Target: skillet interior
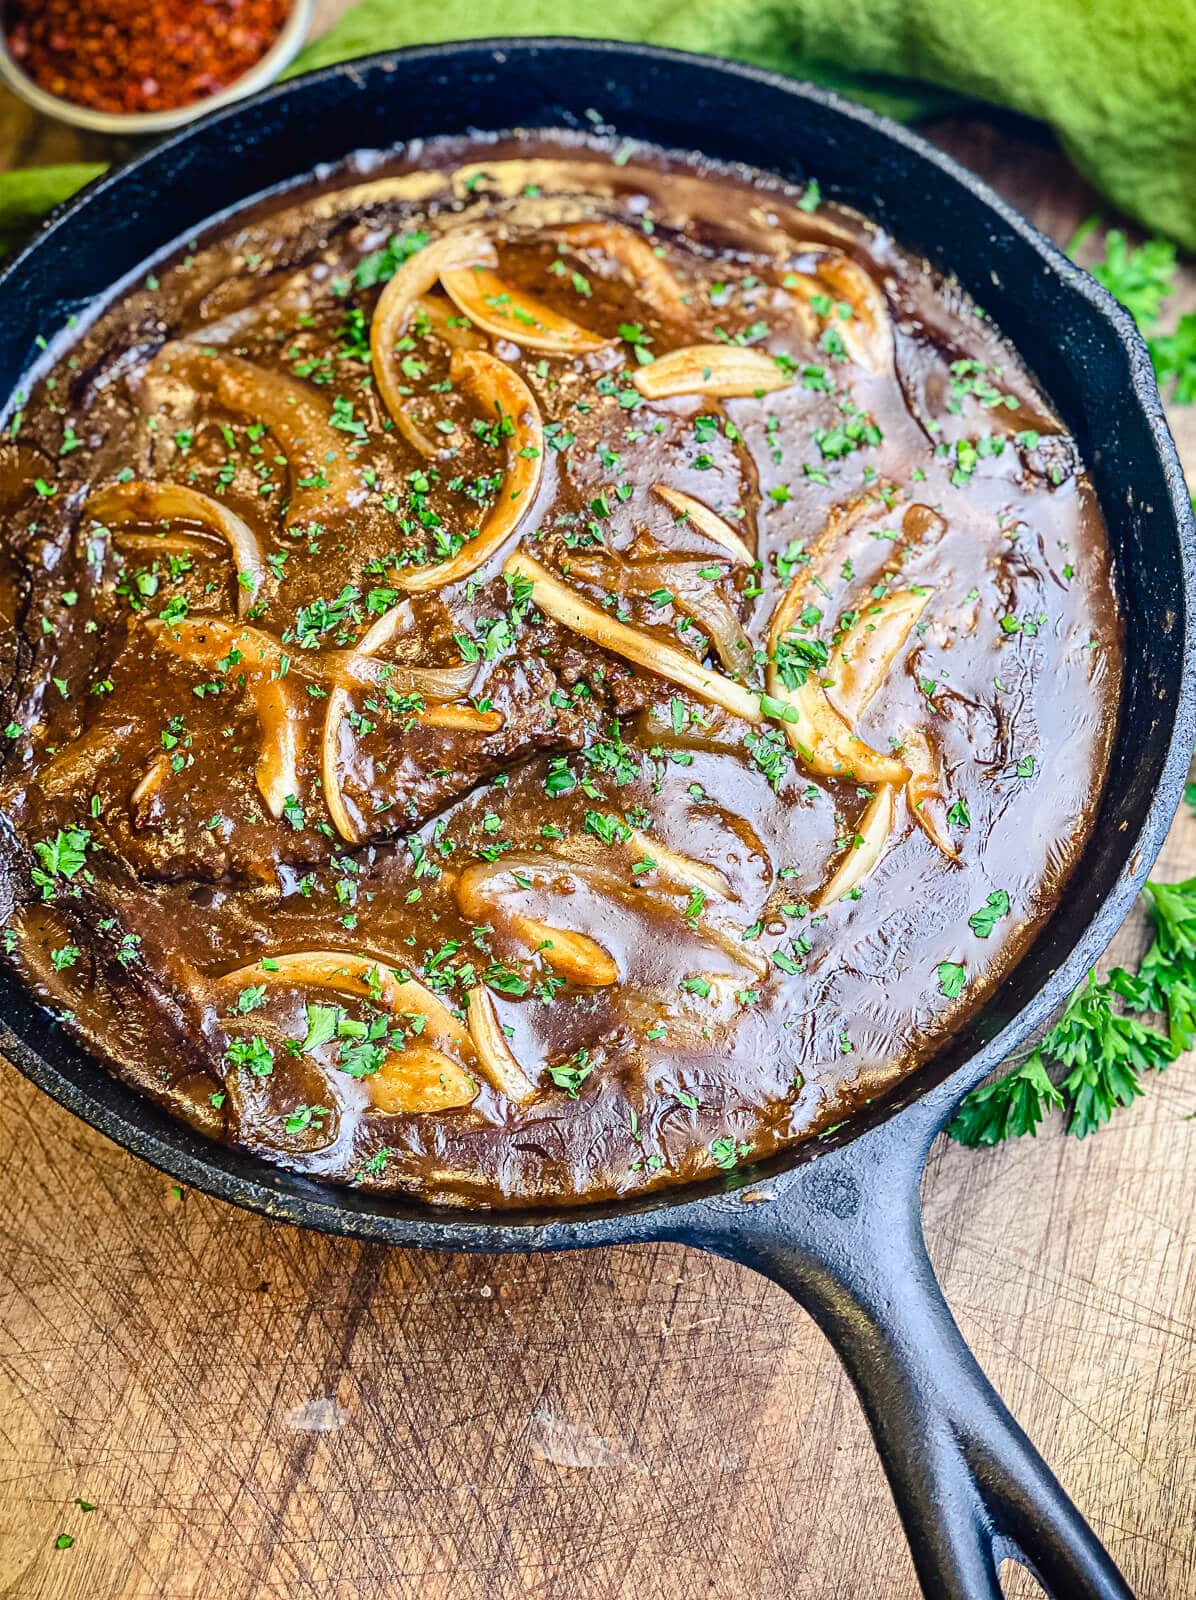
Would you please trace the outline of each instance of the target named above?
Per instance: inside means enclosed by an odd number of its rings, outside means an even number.
[[[872,215],[941,269],[954,271],[1028,357],[1078,442],[1092,473],[1113,542],[1127,624],[1125,693],[1120,732],[1094,837],[1061,907],[1031,952],[976,1019],[930,1064],[842,1131],[844,1141],[940,1083],[949,1103],[1050,1014],[1119,924],[1167,827],[1191,747],[1192,691],[1184,688],[1185,654],[1190,655],[1191,518],[1142,343],[1109,298],[980,186],[908,135],[830,97],[750,70],[621,46],[521,43],[415,51],[331,71],[270,93],[161,147],[71,206],[12,268],[1,288],[0,370],[7,388],[19,385],[37,333],[51,331],[211,215],[356,148],[477,125],[587,125],[592,105],[622,133],[766,167],[795,182],[816,174],[826,192]],[[604,1242],[636,1232],[632,1217],[695,1198],[693,1189],[638,1205],[571,1210],[568,1223],[544,1230],[545,1214],[504,1214],[502,1227],[404,1202],[329,1191],[203,1140],[121,1086],[60,1034],[26,995],[4,980],[5,1013],[19,1041],[9,1051],[24,1071],[84,1118],[189,1184],[302,1223],[402,1242],[529,1248]],[[792,1151],[765,1170],[784,1170],[827,1146]]]

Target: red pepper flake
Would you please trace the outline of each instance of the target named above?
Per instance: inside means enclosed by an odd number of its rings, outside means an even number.
[[[277,37],[289,13],[291,0],[17,0],[5,8],[10,52],[30,78],[49,93],[104,112],[129,113],[166,110],[188,105],[231,85],[261,59]]]

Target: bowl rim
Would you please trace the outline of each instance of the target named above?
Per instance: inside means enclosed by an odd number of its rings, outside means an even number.
[[[275,79],[288,67],[308,39],[315,8],[315,0],[291,0],[289,12],[274,42],[260,58],[238,78],[219,92],[179,107],[148,112],[115,113],[97,110],[46,91],[23,69],[9,48],[5,7],[0,7],[0,78],[20,98],[37,111],[60,122],[98,133],[134,135],[177,130],[272,85]]]
[[[347,76],[359,87],[364,74],[400,66],[429,68],[465,57],[508,69],[512,55],[568,50],[624,64],[686,65],[719,78],[737,78],[825,109],[896,144],[972,195],[1113,329],[1125,366],[1129,392],[1145,420],[1168,493],[1158,511],[1176,531],[1181,581],[1177,604],[1182,636],[1182,668],[1159,778],[1137,831],[1122,846],[1124,865],[1065,955],[999,1029],[935,1078],[912,1072],[828,1139],[799,1142],[736,1174],[604,1201],[489,1211],[434,1205],[402,1192],[375,1194],[316,1181],[205,1137],[129,1087],[124,1108],[104,1098],[0,1022],[0,1050],[32,1081],[83,1120],[153,1166],[192,1187],[275,1220],[375,1242],[455,1250],[545,1250],[620,1243],[647,1237],[675,1237],[743,1188],[780,1197],[818,1156],[890,1127],[906,1114],[928,1142],[964,1094],[1049,1022],[1124,921],[1170,828],[1187,775],[1196,728],[1196,520],[1144,340],[1129,314],[1102,286],[984,181],[911,130],[831,90],[755,66],[661,46],[557,36],[527,36],[455,41],[380,52],[319,68],[262,90],[249,101],[219,109],[88,184],[49,215],[35,235],[0,273],[0,294],[48,235],[64,230],[97,196],[134,179],[199,135],[305,87]],[[82,1045],[75,1047],[107,1085],[117,1081]],[[227,208],[232,212],[254,201],[251,195]]]

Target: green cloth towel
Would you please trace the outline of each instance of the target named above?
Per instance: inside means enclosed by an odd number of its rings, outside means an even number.
[[[649,0],[512,0],[501,13],[485,19],[495,33],[573,35],[646,41],[741,59],[834,86],[905,121],[971,96],[1049,122],[1080,170],[1119,208],[1190,249],[1196,249],[1196,0],[933,0],[705,0],[700,4]],[[476,37],[480,19],[476,0],[361,0],[338,24],[299,55],[293,73],[394,46]],[[75,167],[0,174],[0,232],[15,232],[100,169]]]

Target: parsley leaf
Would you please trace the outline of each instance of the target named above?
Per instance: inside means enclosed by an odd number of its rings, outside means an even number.
[[[1063,1098],[1049,1077],[1039,1048],[1018,1068],[998,1080],[967,1095],[948,1131],[959,1142],[970,1147],[992,1146],[1006,1137],[1035,1134],[1047,1109],[1064,1105]]]
[[[1189,404],[1196,400],[1196,313],[1189,312],[1181,316],[1173,333],[1152,337],[1147,341],[1159,386],[1166,391],[1170,385],[1169,399],[1176,404]]]
[[[555,1085],[563,1089],[571,1099],[577,1099],[581,1087],[596,1065],[596,1061],[590,1057],[588,1052],[583,1048],[578,1050],[568,1062],[548,1067],[549,1075]]]
[[[1142,1094],[1142,1073],[1163,1070],[1196,1040],[1196,882],[1195,878],[1173,884],[1149,883],[1144,894],[1156,927],[1154,940],[1135,973],[1118,968],[1099,981],[1093,972],[1072,997],[1060,1018],[1025,1062],[998,1080],[966,1095],[948,1133],[967,1146],[990,1146],[1007,1137],[1035,1133],[1048,1109],[1064,1109],[1068,1132],[1082,1138],[1104,1126],[1118,1107],[1128,1106]],[[1166,1033],[1141,1021],[1133,1013],[1153,1011],[1166,1016]],[[1067,1069],[1057,1088],[1047,1075],[1048,1061]]]
[[[710,1154],[714,1164],[722,1170],[729,1171],[733,1169],[750,1154],[750,1146],[745,1143],[737,1143],[732,1136],[720,1136],[711,1141]]]
[[[384,248],[367,255],[358,263],[354,274],[357,286],[364,289],[387,281],[392,278],[401,266],[429,242],[429,234],[419,231],[415,231],[399,236],[392,236]]]
[[[272,1073],[274,1065],[274,1057],[265,1039],[259,1036],[249,1038],[239,1037],[231,1040],[225,1051],[225,1059],[231,1065],[245,1068],[252,1074],[259,1077],[266,1077]]]
[[[340,1008],[336,1006],[329,1007],[308,1003],[306,1010],[307,1031],[300,1047],[302,1053],[309,1055],[336,1036],[340,1015]]]
[[[940,991],[943,996],[949,999],[956,999],[962,994],[967,982],[966,969],[961,965],[947,961],[938,963],[937,972]]]
[[[1136,247],[1131,247],[1124,232],[1119,229],[1109,229],[1104,240],[1104,259],[1096,262],[1088,270],[1144,326],[1151,326],[1158,320],[1163,302],[1171,292],[1177,268],[1175,245],[1163,239],[1148,239]],[[1069,250],[1073,254],[1095,225],[1090,222],[1078,232]]]
[[[1007,892],[1003,890],[995,890],[987,896],[986,904],[969,917],[969,925],[978,938],[989,938],[998,920],[1009,914],[1010,900]]]
[[[85,866],[86,852],[92,837],[89,829],[72,827],[58,833],[55,839],[35,842],[34,846],[40,865],[31,871],[32,882],[43,891],[43,899],[50,899],[54,892],[54,880],[58,877],[73,879]]]

